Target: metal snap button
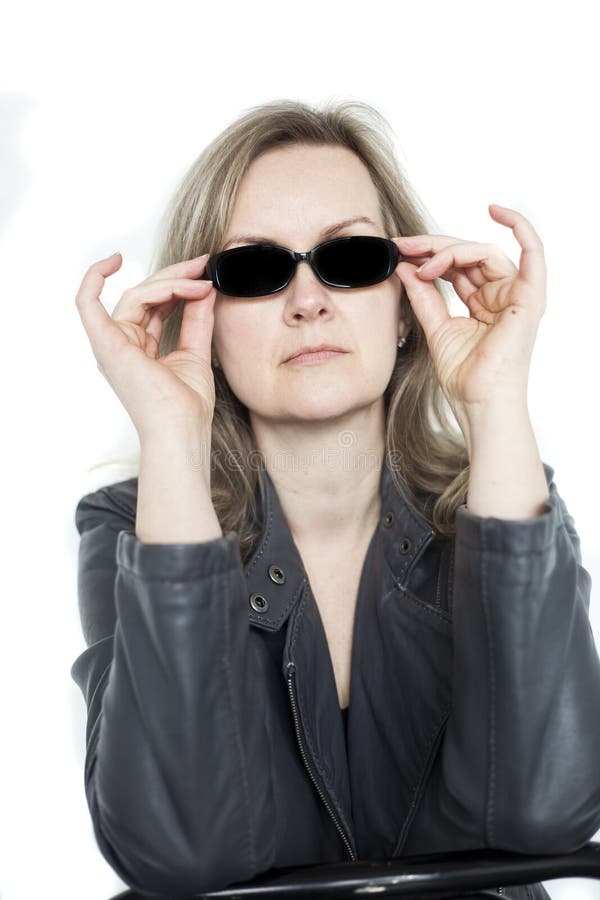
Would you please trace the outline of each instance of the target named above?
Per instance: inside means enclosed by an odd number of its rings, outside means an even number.
[[[385,515],[383,523],[384,527],[389,528],[392,524],[394,520],[394,516],[393,512],[390,511]]]
[[[269,604],[266,598],[262,594],[258,593],[251,593],[249,600],[251,606],[256,612],[260,613],[264,613],[269,609]]]
[[[399,546],[399,552],[406,555],[410,550],[412,545],[412,541],[408,537],[404,537]]]
[[[270,565],[268,569],[268,574],[270,579],[277,584],[281,584],[285,583],[286,577],[284,572],[279,566],[275,565]]]

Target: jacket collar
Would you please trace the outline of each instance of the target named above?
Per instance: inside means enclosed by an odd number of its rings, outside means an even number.
[[[284,624],[295,605],[308,579],[299,551],[294,541],[272,480],[266,468],[260,467],[259,474],[263,489],[264,509],[258,491],[256,499],[263,524],[263,533],[256,548],[245,567],[248,590],[248,609],[250,623],[275,632]],[[401,584],[405,583],[410,570],[426,546],[436,534],[426,521],[406,504],[393,481],[386,454],[381,468],[380,489],[382,500],[381,515],[377,530],[381,541],[383,554],[395,581]],[[405,491],[410,494],[404,480],[400,478]]]

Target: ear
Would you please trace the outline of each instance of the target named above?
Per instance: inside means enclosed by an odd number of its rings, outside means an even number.
[[[211,342],[211,366],[215,367],[216,368],[220,368],[219,362],[215,352],[214,340],[212,341]]]
[[[399,324],[398,337],[408,337],[409,334],[412,328],[412,319],[406,318],[401,316],[399,320]]]
[[[412,307],[405,287],[403,283],[401,283],[401,287],[399,295],[399,306],[401,322],[405,322],[408,326],[411,324],[413,314]]]

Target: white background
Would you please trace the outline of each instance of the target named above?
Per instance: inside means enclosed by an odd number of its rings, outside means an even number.
[[[20,3],[4,9],[0,51],[0,219],[3,421],[3,547],[0,646],[0,711],[2,722],[0,781],[0,899],[25,900],[39,895],[62,900],[105,900],[125,888],[96,848],[83,788],[85,705],[68,671],[84,646],[77,607],[75,506],[82,493],[126,475],[88,468],[116,452],[137,452],[137,436],[124,410],[99,372],[73,300],[83,275],[90,263],[119,249],[125,261],[106,287],[103,300],[110,312],[124,289],[146,277],[156,225],[176,182],[210,140],[245,109],[281,97],[320,103],[330,98],[365,100],[384,113],[396,135],[398,156],[442,232],[462,239],[498,242],[516,263],[519,249],[509,230],[491,220],[486,205],[493,202],[518,209],[530,219],[544,242],[548,271],[548,304],[536,341],[529,388],[529,409],[542,458],[555,468],[555,480],[580,533],[584,563],[595,581],[600,575],[600,539],[597,523],[598,328],[600,324],[597,267],[599,180],[597,31],[593,3],[475,2],[341,2],[103,3]],[[577,880],[545,883],[554,898],[600,898],[600,882]],[[592,594],[591,619],[596,641],[600,632],[600,602]]]

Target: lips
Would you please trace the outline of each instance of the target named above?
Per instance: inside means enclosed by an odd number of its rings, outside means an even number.
[[[338,346],[325,344],[314,346],[306,346],[294,351],[292,355],[287,357],[284,361],[285,362],[307,353],[315,353],[321,351],[327,351],[346,352],[344,349]]]

